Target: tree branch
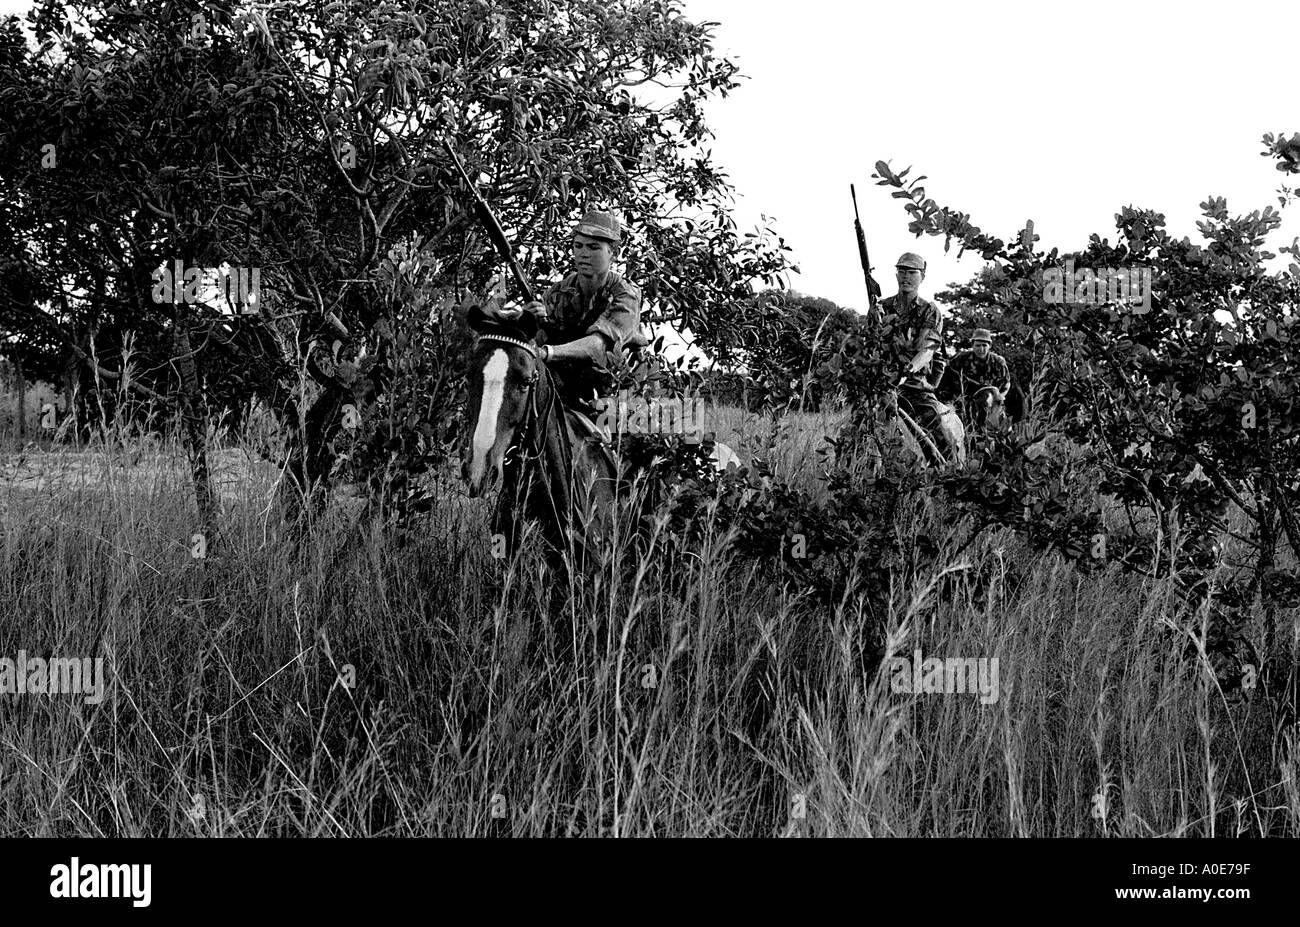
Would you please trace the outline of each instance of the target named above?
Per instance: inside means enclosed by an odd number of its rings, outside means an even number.
[[[80,347],[70,333],[51,316],[37,307],[24,305],[6,296],[6,301],[13,307],[41,322],[53,333],[81,360],[97,375],[112,381],[122,380],[122,375],[101,366]],[[166,404],[170,401],[164,396],[141,384],[128,380],[125,385],[129,390],[146,398]]]

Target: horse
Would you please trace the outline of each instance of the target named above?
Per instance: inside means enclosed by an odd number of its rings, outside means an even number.
[[[927,467],[960,466],[966,463],[966,434],[964,425],[952,406],[943,403],[939,416],[939,427],[943,432],[949,448],[947,453],[938,445],[929,431],[900,407],[897,411],[896,426],[903,438],[904,445]]]
[[[1008,390],[1003,394],[988,386],[977,389],[967,398],[962,391],[974,384],[964,384],[958,373],[950,363],[945,369],[936,388],[936,394],[941,400],[960,401],[963,412],[969,414],[969,422],[974,430],[985,427],[1000,428],[1004,424],[1023,420],[1026,416],[1028,401],[1014,373],[1012,372]]]
[[[552,566],[562,566],[566,551],[579,559],[599,553],[614,506],[628,487],[622,464],[609,444],[610,435],[581,413],[564,405],[551,372],[538,355],[535,339],[538,328],[536,316],[520,310],[489,313],[471,306],[466,319],[476,338],[470,364],[461,471],[470,498],[500,490],[492,518],[492,533],[504,538],[507,551],[517,551],[524,522],[538,522]],[[724,443],[714,440],[707,464],[717,475],[747,467],[743,458]]]
[[[999,430],[1008,420],[1005,398],[997,388],[992,386],[984,386],[977,390],[972,397],[968,407],[971,411],[971,425],[977,429]]]
[[[552,563],[562,563],[566,552],[579,557],[597,552],[615,497],[618,465],[592,425],[564,405],[550,370],[537,354],[537,318],[528,312],[488,314],[475,305],[467,314],[468,327],[477,335],[469,369],[465,435],[462,444],[462,476],[472,498],[500,489],[492,520],[492,534],[505,537],[507,551],[517,550],[523,522],[537,521]]]

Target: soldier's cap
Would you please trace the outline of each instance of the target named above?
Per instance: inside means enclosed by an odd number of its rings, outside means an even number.
[[[924,272],[926,268],[926,262],[921,256],[915,253],[908,252],[901,255],[896,264],[896,268],[907,268],[920,270]]]
[[[621,240],[621,224],[618,218],[610,213],[592,210],[586,213],[574,229],[574,234],[582,234],[589,237],[601,239],[618,244]]]
[[[983,343],[992,344],[992,331],[985,329],[977,329],[974,333],[972,340],[973,344]]]

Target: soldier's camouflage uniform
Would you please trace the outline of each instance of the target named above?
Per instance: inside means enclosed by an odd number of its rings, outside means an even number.
[[[896,295],[878,301],[883,324],[890,339],[900,376],[907,370],[914,356],[922,350],[938,351],[942,345],[943,315],[937,304],[918,296],[903,304]],[[898,391],[899,404],[914,420],[928,431],[939,448],[951,450],[940,422],[944,407],[935,396],[935,389],[930,380],[934,360],[916,374],[910,374]]]
[[[980,389],[987,386],[995,387],[1005,396],[1010,386],[1011,377],[1008,363],[1005,358],[996,352],[990,351],[986,357],[981,358],[971,349],[960,353],[950,364],[948,369],[958,387],[959,395],[966,399],[971,397]]]
[[[590,412],[591,403],[598,396],[608,396],[612,388],[611,378],[602,371],[608,352],[620,350],[637,334],[642,303],[641,289],[614,271],[610,271],[605,282],[588,300],[583,297],[577,273],[571,273],[552,287],[544,296],[549,316],[540,325],[547,344],[561,344],[578,340],[592,334],[603,335],[604,348],[591,348],[589,359],[553,361],[550,368],[558,381],[562,397],[567,404]]]

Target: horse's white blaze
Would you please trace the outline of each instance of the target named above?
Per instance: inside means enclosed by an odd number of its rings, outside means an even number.
[[[734,466],[738,468],[742,465],[739,456],[728,446],[721,442],[715,442],[713,450],[710,455],[715,471],[722,472]]]
[[[472,448],[470,474],[472,483],[480,481],[485,473],[488,462],[488,456],[497,439],[497,425],[503,403],[506,373],[510,364],[505,350],[496,350],[483,367],[483,383],[479,413],[471,443]]]

